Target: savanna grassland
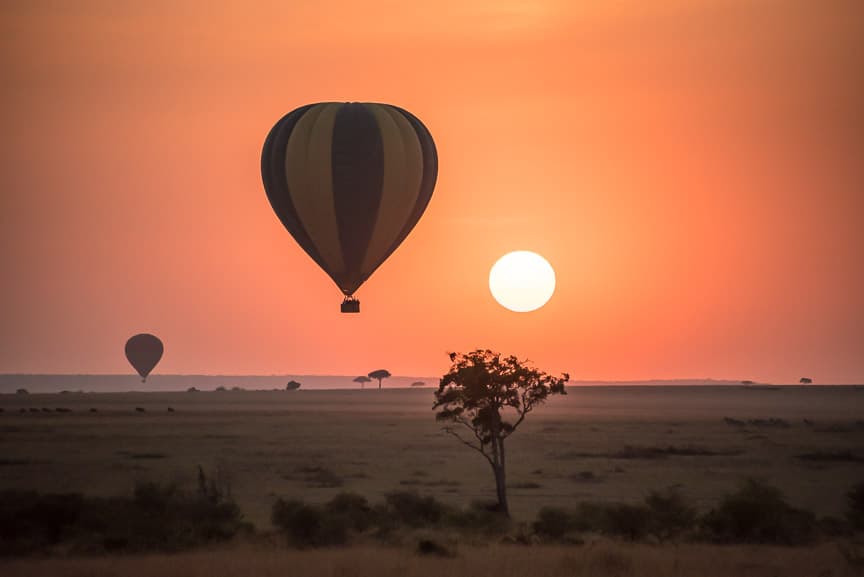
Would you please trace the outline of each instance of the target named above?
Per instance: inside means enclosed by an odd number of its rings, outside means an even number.
[[[152,481],[194,486],[198,468],[219,473],[244,515],[259,529],[269,530],[271,506],[280,497],[320,504],[347,490],[377,502],[394,490],[412,490],[458,507],[495,496],[488,464],[442,431],[433,416],[431,390],[427,390],[281,391],[2,395],[0,401],[0,489],[34,489],[45,493],[74,492],[92,496],[128,495],[137,481]],[[707,387],[570,387],[567,396],[555,398],[532,415],[508,443],[510,508],[516,521],[531,521],[542,507],[570,507],[582,501],[638,503],[652,490],[676,487],[700,512],[711,508],[745,478],[753,476],[781,489],[790,504],[823,516],[843,517],[849,487],[864,479],[864,389],[851,387],[762,389]],[[460,544],[454,559],[419,558],[407,550],[362,544],[342,550],[296,551],[250,544],[167,556],[31,560],[6,561],[5,574],[58,575],[437,575],[448,572],[454,575],[834,575],[853,574],[855,562],[831,541],[800,549],[695,544],[665,545],[625,544],[602,539],[580,546],[513,547]]]

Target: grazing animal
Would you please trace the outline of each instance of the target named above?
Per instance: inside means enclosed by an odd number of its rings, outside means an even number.
[[[39,411],[39,409],[37,408],[31,408],[28,410],[32,413],[38,413]]]
[[[21,413],[26,413],[27,411],[27,409],[26,408],[22,408],[18,411]]]
[[[99,411],[95,408],[91,408],[90,407],[89,412],[94,413],[98,412]]]
[[[42,412],[51,412],[51,409],[49,408],[42,408]]]
[[[135,410],[137,412],[142,413],[146,412],[144,408],[138,407],[136,407]]]
[[[175,411],[172,407],[168,407],[167,410],[167,412],[172,413],[176,412]]]

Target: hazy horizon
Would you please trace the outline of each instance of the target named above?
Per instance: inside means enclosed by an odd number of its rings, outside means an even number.
[[[204,392],[211,391],[220,386],[230,389],[236,386],[248,391],[282,389],[289,380],[297,380],[302,384],[301,390],[361,390],[360,384],[353,382],[354,375],[305,375],[292,373],[259,375],[203,374],[167,374],[151,375],[144,384],[137,375],[105,373],[59,373],[49,374],[27,373],[0,374],[0,394],[12,394],[19,388],[25,388],[31,393],[55,393],[63,391],[93,393],[122,392],[182,392],[193,386]],[[567,386],[628,387],[718,387],[749,386],[738,380],[698,378],[694,379],[596,380],[572,379]],[[410,389],[415,381],[423,381],[427,390],[437,387],[438,378],[428,376],[394,375],[383,381],[382,388],[389,389],[399,388]],[[760,385],[782,387],[814,387],[861,386],[861,383],[815,383],[807,385],[797,383],[773,383],[752,381],[752,385]],[[378,389],[377,380],[366,384],[365,389]]]

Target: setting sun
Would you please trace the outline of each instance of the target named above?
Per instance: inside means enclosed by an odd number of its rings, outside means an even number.
[[[538,309],[546,304],[555,291],[555,273],[548,261],[538,254],[528,251],[515,251],[502,256],[493,266],[490,272],[489,281],[490,290],[496,301],[504,307],[515,312],[528,312]]]

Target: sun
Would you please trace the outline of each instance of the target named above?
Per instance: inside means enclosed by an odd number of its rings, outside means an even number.
[[[515,251],[504,255],[492,266],[489,277],[489,288],[496,301],[504,307],[515,312],[529,312],[539,309],[547,303],[555,291],[556,282],[554,270],[548,261],[539,254],[528,251]]]

